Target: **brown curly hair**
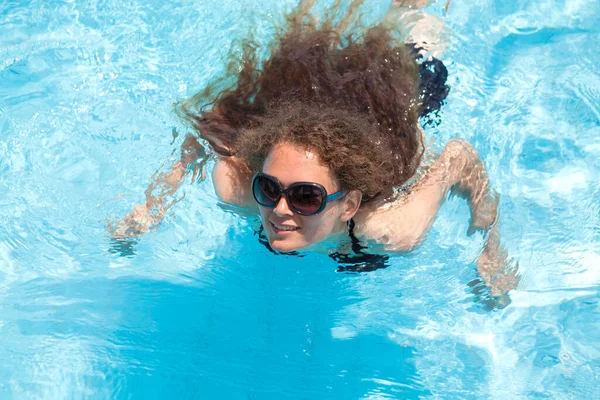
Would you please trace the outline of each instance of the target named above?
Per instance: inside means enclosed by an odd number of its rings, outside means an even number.
[[[297,145],[315,152],[338,180],[344,190],[358,189],[363,192],[363,203],[389,188],[401,185],[414,175],[423,154],[423,145],[418,123],[420,111],[418,66],[410,50],[393,38],[398,29],[383,24],[356,32],[344,33],[353,8],[334,26],[332,17],[320,24],[311,21],[305,1],[297,11],[288,16],[286,29],[282,30],[271,48],[270,57],[260,65],[256,56],[256,46],[250,41],[245,42],[242,63],[238,66],[235,86],[220,92],[211,103],[198,107],[210,94],[210,86],[183,104],[180,110],[202,138],[206,139],[216,152],[224,156],[237,155],[254,170],[259,170],[270,149],[276,144],[285,142]]]

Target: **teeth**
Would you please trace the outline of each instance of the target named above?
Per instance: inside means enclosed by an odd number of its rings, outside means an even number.
[[[277,229],[287,231],[292,231],[297,229],[297,227],[286,226],[273,223],[273,224]]]

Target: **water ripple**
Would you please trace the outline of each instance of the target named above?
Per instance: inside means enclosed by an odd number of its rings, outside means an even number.
[[[519,263],[520,288],[510,293],[511,305],[502,309],[488,307],[489,293],[477,277],[475,262],[484,238],[466,236],[469,208],[459,199],[447,200],[423,246],[413,254],[390,256],[390,268],[363,274],[335,274],[337,264],[324,255],[276,256],[255,242],[256,224],[217,207],[210,181],[184,185],[185,198],[173,209],[157,232],[129,243],[112,242],[105,229],[107,215],[123,215],[143,194],[153,172],[168,165],[177,145],[172,132],[186,133],[172,114],[172,103],[191,94],[222,72],[230,49],[253,28],[259,43],[273,37],[273,25],[294,2],[223,1],[117,2],[111,0],[46,2],[33,0],[3,2],[0,11],[0,139],[0,359],[0,395],[7,398],[128,397],[187,397],[201,389],[204,397],[359,398],[446,397],[469,398],[597,398],[600,354],[597,317],[599,293],[600,189],[597,178],[600,167],[600,75],[596,72],[599,6],[598,1],[557,2],[452,2],[445,22],[453,35],[443,58],[449,69],[452,88],[439,126],[433,131],[438,149],[452,136],[467,138],[478,149],[501,196],[501,240]]]

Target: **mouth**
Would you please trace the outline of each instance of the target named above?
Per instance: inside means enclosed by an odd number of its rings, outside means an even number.
[[[297,231],[301,228],[296,226],[278,224],[271,221],[269,221],[272,229],[276,234],[283,235],[289,234],[293,232]]]

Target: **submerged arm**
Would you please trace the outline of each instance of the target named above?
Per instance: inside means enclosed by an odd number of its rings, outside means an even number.
[[[183,198],[175,198],[176,193],[182,184],[190,169],[192,169],[194,179],[198,178],[199,174],[202,181],[205,177],[205,167],[208,157],[202,146],[193,135],[187,135],[181,147],[181,158],[171,166],[168,171],[155,174],[145,193],[145,202],[134,206],[132,210],[119,222],[108,225],[109,232],[115,238],[120,239],[138,236],[154,231],[158,228],[167,211]]]
[[[468,199],[470,206],[471,219],[468,234],[472,234],[476,231],[484,231],[486,235],[484,245],[477,262],[477,271],[491,291],[492,296],[496,298],[501,306],[506,300],[503,296],[510,290],[515,289],[518,283],[517,270],[516,264],[509,259],[507,251],[501,246],[498,218],[498,196],[490,186],[486,170],[477,153],[469,143],[461,140],[456,149],[452,149],[448,153],[450,181],[455,183],[451,188],[452,192]]]
[[[204,180],[206,173],[205,167],[208,157],[202,146],[194,136],[188,134],[181,148],[181,158],[169,168],[167,172],[158,173],[153,176],[152,181],[145,192],[145,203],[136,204],[130,212],[120,221],[114,224],[109,224],[109,232],[115,239],[122,239],[140,236],[158,229],[168,210],[182,199],[175,197],[189,171],[193,171],[193,180],[199,178]],[[251,193],[250,184],[252,173],[248,166],[241,160],[233,156],[219,156],[213,170],[213,182],[216,194],[224,202],[235,206],[248,209],[253,212],[257,210]]]

